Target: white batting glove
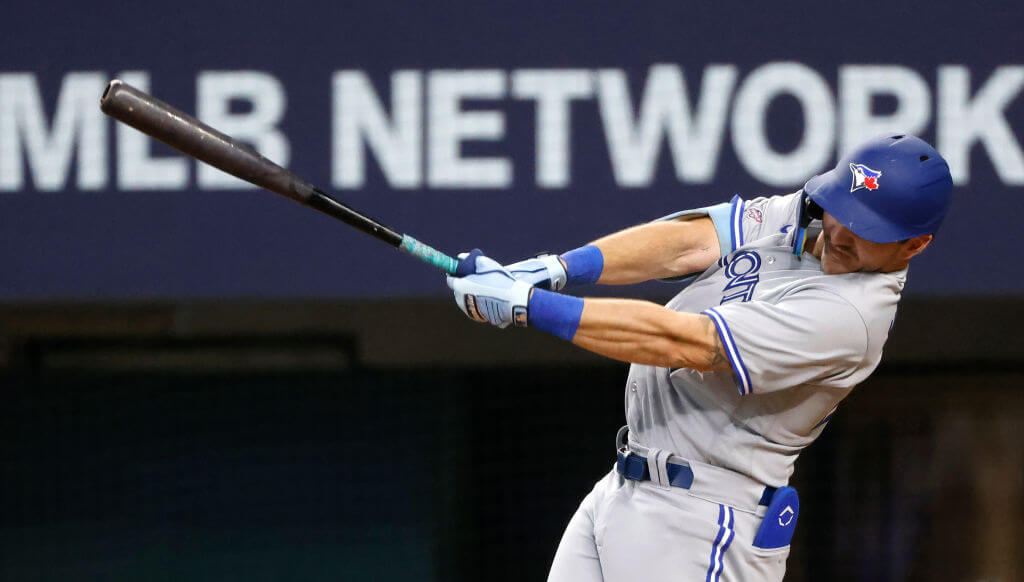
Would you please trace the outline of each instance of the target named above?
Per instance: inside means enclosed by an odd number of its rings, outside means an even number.
[[[564,288],[567,280],[567,272],[558,256],[551,254],[547,254],[538,257],[524,260],[508,265],[504,267],[515,279],[526,282],[539,288],[552,291],[559,291]]]
[[[465,275],[457,277],[447,276],[447,284],[453,291],[456,304],[470,319],[481,323],[487,322],[502,329],[513,324],[518,327],[527,327],[527,308],[532,286],[528,282],[517,280],[497,262],[483,255],[477,248],[470,253],[459,254],[460,262],[459,273]]]

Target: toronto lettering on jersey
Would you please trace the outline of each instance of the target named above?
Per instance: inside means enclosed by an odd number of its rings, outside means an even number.
[[[720,304],[736,301],[741,302],[746,302],[752,299],[755,288],[759,281],[759,270],[761,266],[761,258],[759,254],[753,251],[740,251],[730,256],[722,259],[725,266],[725,273],[729,280],[723,290],[723,296]]]
[[[799,62],[768,62],[742,75],[737,64],[711,64],[698,71],[673,64],[654,64],[637,80],[622,69],[545,69],[395,70],[384,87],[372,83],[367,70],[338,70],[322,81],[330,95],[330,111],[295,113],[325,117],[321,123],[304,124],[330,133],[331,185],[338,189],[366,188],[371,157],[392,189],[512,189],[514,166],[532,167],[533,183],[542,190],[572,187],[573,105],[588,100],[596,105],[594,124],[601,128],[615,185],[626,189],[651,186],[660,163],[670,163],[679,184],[708,184],[714,182],[727,138],[742,168],[752,177],[771,187],[793,186],[827,167],[836,154],[867,138],[896,128],[916,134],[934,130],[936,146],[949,162],[956,185],[967,185],[971,179],[972,151],[983,151],[1002,184],[1024,186],[1024,149],[1005,112],[1024,90],[1024,65],[1002,65],[978,79],[966,65],[942,65],[925,72],[898,65],[843,65],[838,68],[834,89],[823,73]],[[205,165],[194,165],[184,157],[154,156],[147,137],[103,117],[96,103],[107,81],[114,76],[147,91],[152,85],[147,71],[99,72],[65,72],[55,95],[42,95],[36,73],[0,73],[0,191],[116,190],[186,190],[193,185],[202,190],[246,188],[242,182]],[[289,102],[283,82],[265,71],[199,71],[196,76],[194,112],[207,123],[254,146],[267,157],[287,166],[294,143],[306,136],[286,135],[280,126]],[[502,156],[466,153],[464,146],[470,142],[499,143],[507,137],[508,109],[517,101],[534,105],[534,150]],[[779,152],[772,145],[766,122],[771,104],[782,96],[795,101],[803,114],[802,134],[795,148]],[[895,106],[879,114],[872,103],[881,97]],[[240,101],[248,104],[239,111],[231,105]],[[175,104],[190,111],[190,103]]]

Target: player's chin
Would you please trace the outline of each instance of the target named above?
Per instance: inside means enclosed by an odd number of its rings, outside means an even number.
[[[843,274],[855,271],[854,267],[846,262],[846,258],[835,253],[831,253],[826,250],[821,260],[822,269],[825,274]]]

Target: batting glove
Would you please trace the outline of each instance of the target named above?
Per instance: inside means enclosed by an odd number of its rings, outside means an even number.
[[[456,278],[448,275],[447,284],[453,291],[456,304],[470,319],[482,323],[486,322],[503,329],[513,324],[518,327],[527,327],[527,311],[532,285],[525,281],[518,280],[497,262],[487,257],[477,248],[472,251],[459,255],[460,261]]]
[[[526,282],[538,288],[553,291],[559,291],[564,288],[567,280],[567,272],[562,262],[557,255],[545,254],[539,256],[514,263],[504,267],[515,279]]]

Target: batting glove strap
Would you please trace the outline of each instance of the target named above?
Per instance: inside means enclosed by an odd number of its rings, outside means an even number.
[[[574,338],[581,319],[584,303],[582,298],[550,292],[535,288],[529,302],[528,321],[530,326],[552,334],[565,340],[570,341]]]
[[[535,288],[531,285],[523,281],[516,281],[509,291],[509,302],[512,319],[510,323],[517,327],[528,327],[528,308],[531,292]]]
[[[542,289],[558,291],[564,288],[567,280],[567,273],[558,256],[549,254],[517,262],[505,267],[517,280],[523,281]]]

